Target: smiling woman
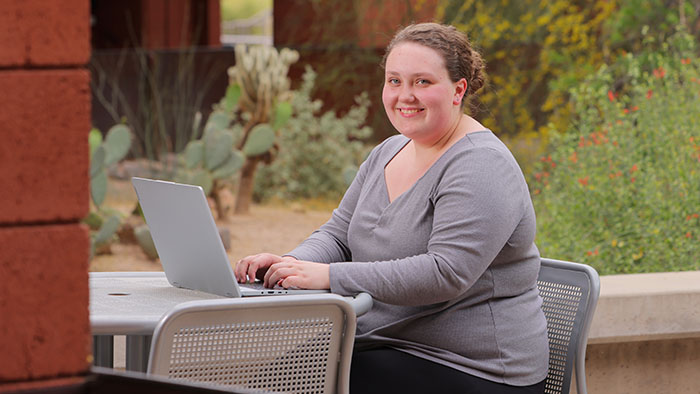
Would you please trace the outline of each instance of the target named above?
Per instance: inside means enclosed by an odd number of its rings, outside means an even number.
[[[258,277],[268,286],[327,288],[341,296],[367,292],[375,299],[371,310],[359,318],[352,364],[350,390],[355,393],[441,392],[543,393],[549,354],[545,320],[536,283],[541,258],[534,243],[535,217],[527,186],[519,166],[505,145],[488,129],[463,112],[464,101],[483,85],[483,63],[463,33],[450,26],[429,23],[408,26],[399,32],[388,46],[384,62],[385,76],[382,98],[387,116],[400,135],[390,137],[374,149],[364,163],[330,220],[284,257],[266,253],[246,257],[236,264],[235,275],[242,282]]]
[[[386,61],[386,78],[382,97],[386,113],[394,127],[404,135],[416,141],[420,141],[432,145],[444,134],[444,130],[455,130],[461,118],[461,107],[454,104],[460,104],[465,93],[467,84],[464,78],[452,83],[444,66],[444,62],[439,53],[432,49],[416,43],[408,42],[399,45],[392,50]]]

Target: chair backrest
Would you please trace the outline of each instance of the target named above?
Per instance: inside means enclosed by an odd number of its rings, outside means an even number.
[[[545,385],[545,394],[569,393],[572,375],[575,367],[576,374],[577,390],[579,394],[586,394],[585,367],[585,356],[588,333],[600,291],[600,283],[598,274],[592,267],[576,263],[542,258],[538,284],[543,303],[542,307],[546,317],[550,351],[549,370]]]
[[[349,389],[349,375],[356,322],[355,313],[350,303],[341,296],[330,294],[237,298],[187,302],[179,305],[163,316],[154,332],[149,360],[148,373],[186,380],[233,386],[257,391],[295,393],[347,393]]]

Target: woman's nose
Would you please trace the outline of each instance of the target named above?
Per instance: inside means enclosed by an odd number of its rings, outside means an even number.
[[[415,98],[414,93],[412,87],[404,85],[401,89],[399,93],[399,101],[406,102],[410,102],[415,101]]]

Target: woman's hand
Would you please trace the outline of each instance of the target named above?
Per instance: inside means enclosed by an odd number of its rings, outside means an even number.
[[[236,278],[239,283],[253,282],[256,278],[262,280],[271,265],[284,259],[280,256],[268,253],[262,253],[260,254],[248,256],[237,262],[234,268],[234,273]]]
[[[304,261],[300,261],[290,256],[281,257],[281,261],[273,263],[267,271],[264,277],[264,283],[266,287],[272,287],[276,284],[286,288],[294,287],[304,289],[330,289],[329,272],[329,264],[319,263]]]

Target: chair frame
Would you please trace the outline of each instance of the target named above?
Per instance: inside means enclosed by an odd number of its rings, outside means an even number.
[[[168,376],[170,368],[174,334],[181,328],[187,329],[193,321],[203,325],[210,324],[236,324],[240,321],[251,322],[272,322],[286,318],[279,314],[298,312],[303,315],[316,316],[322,314],[318,311],[330,311],[328,318],[334,322],[329,354],[327,354],[329,375],[324,380],[326,387],[338,393],[344,394],[349,392],[349,378],[356,325],[356,313],[351,303],[342,296],[330,294],[321,294],[270,296],[206,300],[186,302],[178,305],[164,315],[154,331],[148,365],[148,374]],[[289,346],[289,341],[284,341],[278,346]],[[339,313],[344,321],[338,322]],[[265,332],[261,331],[260,336],[265,336]]]
[[[594,268],[583,264],[546,258],[542,258],[540,271],[538,279],[538,288],[540,285],[540,281],[580,287],[582,294],[577,310],[571,334],[571,339],[568,347],[566,364],[561,389],[562,394],[570,391],[572,374],[575,370],[577,393],[582,394],[587,394],[585,370],[585,358],[588,334],[600,293],[600,281],[598,273]],[[550,352],[553,342],[553,334],[550,330],[550,317],[547,316],[550,345]],[[546,380],[551,383],[552,373],[552,361],[550,358],[550,370]]]

